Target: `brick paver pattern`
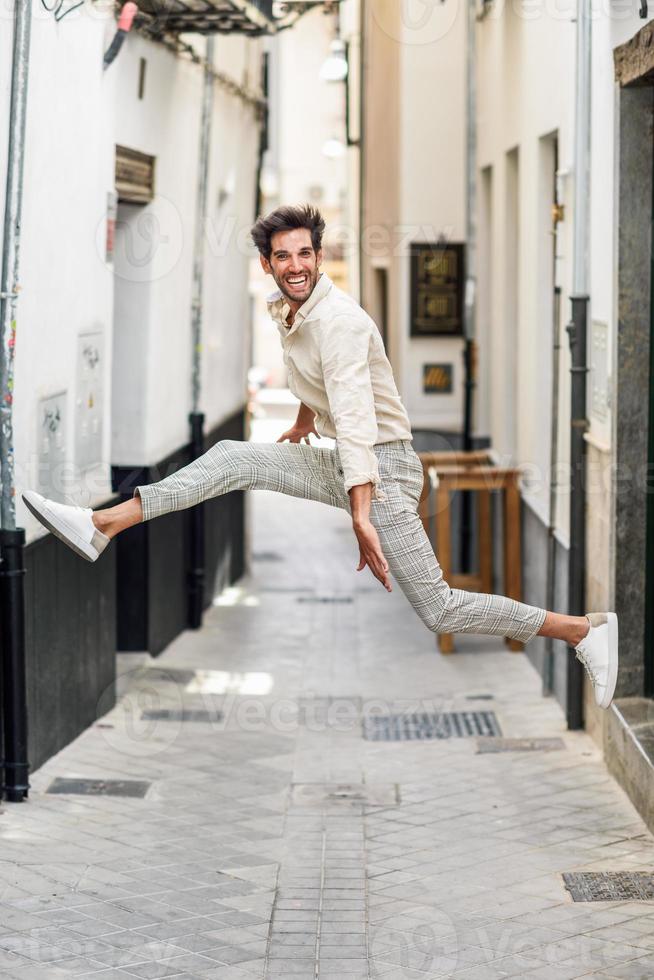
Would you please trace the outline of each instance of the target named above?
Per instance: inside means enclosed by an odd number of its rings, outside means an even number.
[[[201,978],[205,980],[331,980],[525,977],[552,980],[580,977],[644,978],[654,976],[654,902],[573,903],[560,878],[565,871],[652,871],[652,838],[625,795],[605,770],[600,751],[585,733],[569,733],[557,703],[540,695],[540,679],[524,655],[506,652],[497,639],[458,637],[456,655],[443,657],[397,587],[389,596],[367,571],[355,572],[359,553],[346,514],[323,505],[261,492],[249,499],[255,557],[249,577],[217,598],[200,631],[183,633],[156,662],[122,654],[119,705],[33,776],[29,803],[4,806],[0,818],[0,976],[4,978]],[[373,741],[362,738],[362,717],[374,712],[494,710],[504,738],[562,738],[565,747],[553,751],[480,752],[475,737],[424,741]],[[146,780],[152,783],[144,798],[50,795],[44,791],[56,776]],[[209,714],[169,721],[140,716],[163,708],[201,710]],[[350,597],[350,602],[300,601]]]

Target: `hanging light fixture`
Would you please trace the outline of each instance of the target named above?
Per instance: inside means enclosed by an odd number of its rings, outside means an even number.
[[[343,142],[337,138],[330,138],[323,143],[322,151],[323,155],[331,159],[336,159],[341,157],[345,154],[346,148]]]
[[[336,38],[330,43],[329,54],[323,63],[320,70],[319,76],[322,81],[333,82],[342,82],[347,78],[348,72],[348,63],[345,43],[341,38]]]

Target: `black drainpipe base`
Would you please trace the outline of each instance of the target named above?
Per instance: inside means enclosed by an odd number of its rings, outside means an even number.
[[[0,640],[2,649],[3,725],[4,747],[2,794],[8,802],[21,802],[27,798],[29,789],[28,736],[26,685],[24,586],[25,567],[24,560],[25,532],[23,528],[10,530],[0,528]]]
[[[569,576],[568,585],[568,615],[578,616],[585,615],[586,497],[586,443],[584,437],[588,427],[586,414],[587,362],[587,329],[589,296],[571,296],[572,317],[566,328],[569,338],[571,357],[571,434],[570,457],[571,468]],[[568,728],[574,730],[583,728],[583,668],[571,647],[568,655],[566,710]]]
[[[188,574],[188,626],[192,629],[199,629],[202,624],[202,618],[204,599],[205,577],[204,516],[204,506],[200,504],[192,509],[190,517],[190,566]],[[191,455],[194,460],[204,453],[204,440],[203,433],[205,417],[203,413],[190,413],[189,418],[191,429]]]

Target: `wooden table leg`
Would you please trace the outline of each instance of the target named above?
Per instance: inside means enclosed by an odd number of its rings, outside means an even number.
[[[522,600],[521,581],[521,532],[520,509],[520,495],[517,477],[508,482],[504,491],[504,580],[505,594],[509,597],[518,601]],[[524,645],[519,641],[508,638],[507,644],[512,651],[521,651]]]
[[[438,485],[436,495],[437,558],[441,567],[445,581],[448,581],[452,570],[451,541],[451,518],[449,486],[441,479]],[[438,645],[441,653],[448,654],[454,653],[453,634],[441,633],[438,637]]]
[[[478,559],[481,584],[481,591],[485,593],[492,593],[493,589],[492,538],[491,513],[491,501],[490,490],[480,490],[477,494],[479,522],[479,540],[478,544],[479,550]]]

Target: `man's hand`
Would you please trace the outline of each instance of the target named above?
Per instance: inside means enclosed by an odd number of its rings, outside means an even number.
[[[277,442],[282,442],[288,439],[292,443],[298,443],[305,439],[309,444],[309,435],[312,433],[321,438],[314,425],[315,419],[315,413],[307,406],[301,403],[296,420],[292,427],[280,436]]]
[[[309,434],[314,434],[320,439],[320,435],[316,430],[313,423],[308,426],[301,426],[296,423],[292,427],[281,435],[277,441],[280,442],[287,440],[293,443],[298,443],[305,439],[309,443]]]
[[[360,560],[357,571],[361,570],[367,565],[375,576],[384,586],[389,593],[393,590],[389,576],[389,566],[383,554],[377,532],[372,523],[366,522],[354,524],[354,531],[359,544]]]

